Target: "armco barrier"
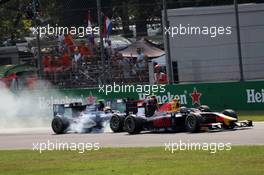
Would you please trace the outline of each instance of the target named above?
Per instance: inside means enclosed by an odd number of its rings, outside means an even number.
[[[188,84],[180,85],[181,84],[173,85],[166,85],[165,88],[166,91],[161,93],[155,93],[161,103],[163,103],[173,99],[174,98],[178,98],[182,105],[189,107],[196,107],[201,104],[205,104],[211,107],[212,109],[219,110],[227,108],[231,108],[237,110],[264,110],[264,81],[254,81],[250,82],[236,82],[214,83]],[[40,105],[44,106],[48,104],[49,106],[53,103],[67,103],[75,101],[86,103],[90,103],[94,102],[99,99],[103,99],[107,101],[112,99],[119,98],[119,99],[124,98],[142,99],[147,95],[143,93],[131,92],[112,92],[106,95],[105,93],[99,92],[99,88],[90,89],[66,89],[60,90],[60,96],[57,95],[57,93],[47,96],[41,96],[40,94],[39,101]]]

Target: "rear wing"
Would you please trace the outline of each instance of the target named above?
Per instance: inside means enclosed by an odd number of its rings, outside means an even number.
[[[125,111],[127,115],[131,113],[133,114],[137,114],[138,113],[138,109],[142,107],[144,107],[144,100],[127,100],[126,103],[126,111]]]
[[[63,115],[65,112],[65,105],[63,104],[53,104],[53,115],[54,117],[58,115]]]
[[[65,113],[65,109],[68,108],[70,108],[80,110],[84,110],[86,107],[86,105],[84,105],[81,103],[71,103],[67,104],[53,104],[53,115],[54,117],[58,115],[63,115]]]

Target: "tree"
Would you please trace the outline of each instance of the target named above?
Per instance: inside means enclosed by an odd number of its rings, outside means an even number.
[[[32,0],[4,0],[0,1],[0,40],[12,39],[10,40],[13,41],[17,39],[20,39],[26,36],[29,36],[31,31],[29,29],[34,26],[36,25],[33,20],[33,15],[34,15],[33,11]],[[38,21],[39,21],[37,25],[44,25],[43,21],[49,22],[46,20],[51,19],[55,22],[55,21],[59,21],[60,17],[60,15],[56,12],[60,12],[58,10],[54,10],[56,6],[57,8],[60,7],[60,1],[58,0],[49,1],[47,0],[41,0],[41,7],[40,5],[41,11],[41,16],[38,17]],[[32,12],[30,12],[30,7]]]
[[[122,34],[126,36],[131,36],[131,31],[129,30],[129,26],[134,25],[136,26],[136,32],[137,36],[147,36],[147,25],[150,24],[161,23],[162,0],[128,0],[124,1],[118,0],[109,0],[105,1],[101,0],[102,6],[102,10],[104,14],[115,19],[115,21],[120,21],[123,29]],[[44,25],[48,24],[53,25],[57,24],[61,26],[85,26],[88,22],[84,20],[88,10],[90,10],[93,23],[97,25],[97,13],[96,0],[44,0],[40,0],[41,8],[41,16],[38,25]],[[32,0],[0,0],[0,39],[11,38],[12,40],[26,36],[30,34],[29,28],[35,25],[31,19],[27,19],[25,11]],[[167,8],[170,9],[193,6],[223,5],[228,4],[232,4],[233,0],[167,0]],[[259,2],[262,0],[240,0],[239,3]]]
[[[31,25],[31,21],[27,19],[24,13],[25,9],[29,2],[29,0],[22,1],[20,0],[15,0],[11,1],[5,0],[6,1],[1,1],[0,8],[0,36],[1,40],[10,39],[12,41],[16,39],[20,38],[26,35],[30,32],[29,28]]]
[[[125,2],[121,3],[120,4],[120,0],[112,0],[113,2],[113,12],[115,17],[117,18],[117,17],[121,18],[122,23],[123,31],[124,34],[131,33],[129,30],[129,25],[135,24],[136,28],[136,32],[137,36],[146,36],[147,34],[147,24],[150,24],[155,23],[156,19],[160,19],[161,15],[161,4],[159,0],[129,0]]]

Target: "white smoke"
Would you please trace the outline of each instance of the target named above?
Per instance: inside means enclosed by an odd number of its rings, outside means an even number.
[[[92,129],[95,125],[96,127],[96,122],[89,117],[91,116],[84,115],[82,116],[80,116],[76,121],[76,122],[71,123],[70,128],[70,130],[74,132],[81,133],[92,132]]]
[[[77,133],[96,133],[111,132],[110,125],[109,126],[109,121],[110,117],[107,117],[105,120],[101,121],[102,127],[103,128],[98,128],[96,127],[97,123],[96,124],[96,119],[93,115],[89,114],[82,114],[77,118],[76,117],[75,122],[72,122],[69,127],[70,131]]]
[[[53,112],[52,110],[53,104],[61,104],[75,102],[83,102],[81,97],[79,98],[66,96],[51,88],[50,84],[47,88],[47,82],[39,81],[37,90],[19,90],[15,92],[10,91],[10,89],[6,88],[4,84],[0,82],[0,130],[7,129],[32,128],[51,128],[51,122],[53,118]],[[77,122],[71,123],[70,128],[71,131],[79,133],[92,132],[92,133],[111,132],[109,125],[109,119],[102,122],[103,126],[102,129],[97,129],[93,127],[96,125],[95,119],[87,114],[83,114],[85,115],[79,117]],[[92,130],[86,130],[90,128]]]
[[[0,82],[0,129],[8,128],[18,128],[41,127],[49,127],[50,125],[51,116],[52,112],[51,109],[44,108],[40,108],[39,106],[37,93],[33,93],[33,92],[29,90],[25,90],[16,92],[11,92],[7,87],[6,89],[5,85]]]

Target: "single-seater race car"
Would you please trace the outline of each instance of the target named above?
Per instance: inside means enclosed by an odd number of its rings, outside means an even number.
[[[190,133],[198,132],[204,129],[209,130],[233,129],[239,127],[249,127],[253,126],[252,121],[248,120],[242,121],[238,121],[238,117],[235,111],[230,109],[227,109],[222,112],[212,112],[208,106],[203,105],[198,108],[192,108],[180,107],[180,103],[177,99],[159,106],[156,97],[152,96],[146,100],[134,101],[126,101],[126,115],[118,115],[114,114],[110,120],[110,127],[113,132],[120,132],[125,131],[131,134],[137,134],[143,131],[169,131],[173,132],[182,131],[192,132]]]
[[[54,117],[51,124],[53,131],[57,134],[63,134],[68,132],[71,131],[79,133],[88,133],[93,131],[98,132],[102,131],[107,121],[109,122],[109,121],[113,114],[119,114],[119,111],[112,110],[110,107],[104,107],[104,103],[102,102],[97,103],[99,104],[93,104],[91,105],[87,104],[83,105],[82,103],[58,104],[54,104],[53,107],[53,115]]]

